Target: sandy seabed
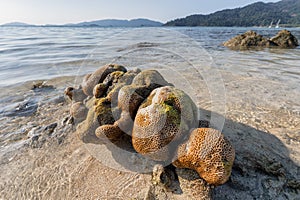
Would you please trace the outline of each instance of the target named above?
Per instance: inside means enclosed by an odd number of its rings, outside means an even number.
[[[108,167],[92,156],[84,144],[77,138],[75,128],[68,123],[69,109],[69,103],[63,96],[63,88],[73,85],[73,77],[48,80],[48,84],[55,87],[57,97],[46,103],[40,103],[35,113],[29,116],[2,117],[0,135],[4,135],[22,130],[22,134],[7,136],[5,140],[1,138],[0,161],[1,170],[0,179],[0,199],[147,199],[147,193],[151,183],[151,174],[147,173],[143,174],[120,171]],[[229,72],[221,71],[225,88],[226,99],[223,101],[226,113],[214,113],[218,111],[210,103],[211,97],[205,83],[201,78],[195,79],[192,72],[186,72],[186,76],[191,78],[191,84],[197,85],[197,89],[192,91],[185,91],[196,98],[197,104],[204,118],[213,115],[208,111],[213,111],[214,116],[226,119],[222,131],[236,149],[236,157],[231,178],[227,183],[214,189],[213,194],[213,199],[300,199],[300,92],[277,82],[257,77],[237,75]],[[174,193],[165,191],[164,195],[157,195],[157,199],[198,199],[189,193]],[[13,89],[25,93],[31,89],[26,85],[21,88]],[[43,131],[44,135],[37,138],[31,137],[34,132]]]

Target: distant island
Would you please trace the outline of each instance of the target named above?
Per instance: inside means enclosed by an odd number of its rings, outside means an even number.
[[[156,27],[161,26],[164,24],[160,22],[147,19],[139,19],[126,20],[110,19],[101,20],[86,22],[76,23],[72,24],[56,25],[49,24],[45,25],[40,25],[38,26],[49,27],[53,26],[58,27],[85,27]],[[20,22],[14,22],[10,23],[7,23],[0,26],[19,26],[26,27],[33,26],[37,26],[39,25],[28,24]]]
[[[164,24],[160,22],[142,18],[129,20],[107,19],[76,23],[72,24],[56,25],[49,24],[45,25],[35,25],[18,22],[14,22],[1,25],[2,26],[20,26],[27,27],[31,26],[52,27],[149,27],[172,26],[215,26],[238,27],[251,27],[255,26],[260,27],[273,27],[277,26],[286,27],[300,27],[300,0],[282,0],[275,3],[268,3],[258,2],[239,8],[222,10],[207,15],[197,14],[192,15],[182,18],[169,21]]]
[[[188,16],[184,18],[173,20],[168,22],[163,26],[226,26],[230,27],[235,26],[241,27],[262,26],[274,26],[280,22],[280,26],[285,27],[293,27],[300,26],[300,0],[284,0],[274,3],[267,3],[259,2],[251,4],[241,8],[229,9],[218,11],[214,13],[206,15],[197,14]]]
[[[35,26],[30,24],[19,22],[10,22],[12,23],[7,23],[0,26]]]

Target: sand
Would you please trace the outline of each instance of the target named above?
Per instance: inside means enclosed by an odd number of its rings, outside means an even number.
[[[150,199],[156,196],[156,199],[198,199],[192,193],[172,192],[164,190],[156,190],[155,194],[151,196],[151,173],[137,173],[121,171],[108,167],[92,156],[89,150],[77,137],[75,128],[68,121],[70,102],[66,101],[62,92],[64,87],[72,85],[72,78],[64,78],[47,82],[54,86],[57,97],[46,104],[39,104],[36,112],[30,116],[14,117],[6,117],[1,119],[1,135],[22,130],[22,134],[11,136],[1,141],[0,164],[1,169],[0,180],[0,199]],[[225,112],[219,114],[220,108],[211,105],[208,89],[201,77],[189,83],[197,86],[196,90],[186,91],[195,99],[203,118],[207,118],[212,115],[220,120],[224,119],[223,133],[230,141],[236,150],[236,158],[231,178],[226,184],[213,189],[213,199],[300,199],[300,107],[299,103],[300,95],[299,91],[287,88],[284,84],[250,76],[244,76],[221,71],[224,83],[226,95],[224,101],[219,103],[225,107]],[[30,91],[28,86],[19,90],[25,93]],[[186,72],[186,77],[193,77],[193,72]],[[36,133],[39,137],[33,137]]]

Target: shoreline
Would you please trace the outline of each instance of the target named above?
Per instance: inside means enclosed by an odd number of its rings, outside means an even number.
[[[6,135],[6,140],[1,139],[1,168],[7,173],[2,173],[0,186],[1,198],[37,198],[48,199],[55,198],[57,194],[66,199],[91,199],[98,198],[102,199],[123,198],[127,199],[131,198],[142,199],[146,193],[151,181],[151,174],[128,173],[108,168],[90,155],[90,153],[77,137],[74,128],[68,122],[69,104],[63,96],[63,89],[67,86],[73,86],[72,77],[64,77],[56,79],[48,80],[47,84],[54,86],[54,91],[42,89],[34,94],[45,98],[39,103],[35,112],[29,116],[23,116],[5,117],[6,121],[2,119],[1,136]],[[299,193],[292,191],[300,191],[300,164],[299,136],[300,128],[299,106],[297,100],[300,94],[290,93],[285,86],[279,83],[275,84],[266,79],[234,74],[226,71],[221,71],[226,91],[226,115],[214,114],[225,118],[223,132],[237,150],[237,157],[233,169],[232,175],[228,183],[214,189],[214,197],[226,199],[237,198],[258,198],[262,195],[279,195],[275,197],[299,197]],[[188,92],[193,94],[197,99],[196,105],[205,113],[211,114],[210,111],[214,111],[209,103],[210,97],[203,80],[193,80],[191,84],[197,84],[197,90]],[[28,141],[25,145],[11,151],[4,152],[5,142],[9,139],[13,145],[21,141]],[[189,194],[176,194],[167,192],[166,195],[175,199],[185,199]],[[35,93],[28,88],[29,84],[18,89],[20,97],[27,93]],[[192,78],[194,73],[187,71],[184,76]],[[271,179],[274,185],[267,185]],[[280,194],[275,192],[279,189],[283,190]],[[257,181],[261,181],[261,185],[256,185]]]

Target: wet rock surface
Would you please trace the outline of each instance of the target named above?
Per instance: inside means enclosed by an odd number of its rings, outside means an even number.
[[[223,43],[223,45],[229,48],[234,49],[260,49],[268,47],[281,48],[294,48],[298,46],[298,41],[296,37],[292,35],[290,31],[285,30],[281,30],[275,36],[271,38],[267,38],[260,35],[253,31],[248,31],[229,40]]]

